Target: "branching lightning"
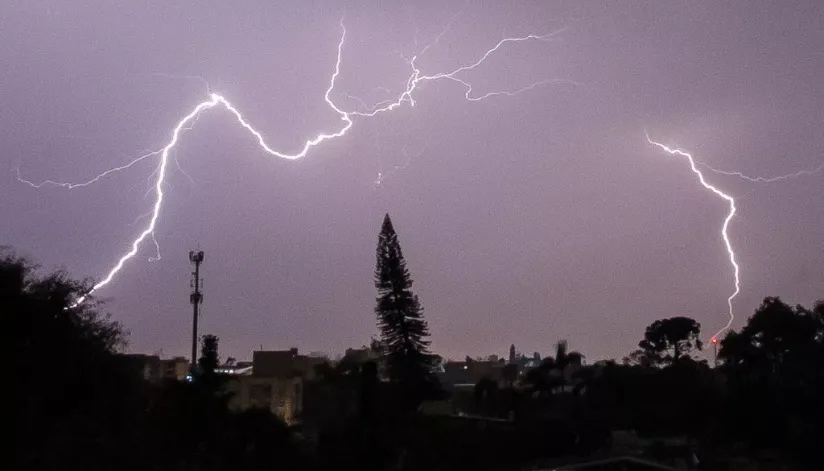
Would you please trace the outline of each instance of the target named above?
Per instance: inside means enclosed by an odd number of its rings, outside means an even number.
[[[727,299],[729,319],[726,324],[710,338],[713,343],[717,342],[720,334],[729,329],[734,320],[733,301],[736,296],[740,293],[740,287],[739,266],[736,260],[736,256],[728,234],[728,228],[731,221],[736,213],[735,199],[733,197],[710,184],[705,180],[704,176],[697,166],[696,161],[691,154],[679,149],[673,149],[663,144],[654,141],[647,135],[647,141],[672,155],[676,155],[687,159],[690,165],[691,170],[698,178],[701,185],[726,201],[729,206],[729,211],[724,220],[721,230],[721,234],[727,250],[729,261],[733,268],[734,274],[734,291]]]
[[[85,187],[97,182],[109,175],[130,168],[136,164],[146,159],[162,154],[162,150],[158,151],[153,151],[140,156],[134,159],[127,164],[109,169],[87,181],[78,183],[58,182],[50,180],[45,180],[39,183],[35,183],[22,178],[19,167],[17,169],[17,178],[19,182],[25,183],[35,188],[41,188],[47,185],[62,187],[68,189],[72,189]]]
[[[529,35],[518,37],[510,37],[502,39],[493,47],[485,52],[480,59],[469,65],[459,67],[450,72],[444,72],[431,75],[422,75],[416,63],[419,55],[415,55],[407,61],[412,71],[406,83],[406,90],[393,100],[385,100],[377,104],[368,111],[363,112],[355,111],[348,113],[353,116],[372,117],[378,114],[391,111],[407,102],[414,107],[415,103],[412,95],[419,83],[444,79],[459,83],[465,88],[465,98],[470,101],[478,101],[495,96],[503,95],[512,96],[532,89],[538,86],[550,83],[562,83],[577,84],[571,81],[562,79],[544,80],[535,82],[525,87],[512,91],[505,91],[493,92],[477,97],[472,97],[472,85],[466,81],[457,77],[458,74],[477,68],[492,54],[506,44],[533,40],[548,41],[564,30],[544,35]],[[423,51],[427,49],[432,45],[428,45]]]
[[[803,170],[793,173],[770,177],[764,177],[760,176],[754,177],[735,171],[726,171],[715,168],[703,162],[696,162],[700,165],[717,174],[731,176],[736,176],[742,179],[755,183],[772,183],[804,176],[813,176],[819,174],[824,168],[824,163],[811,170]]]
[[[88,186],[114,173],[125,170],[150,157],[160,156],[160,162],[154,173],[156,177],[152,188],[155,198],[147,224],[132,242],[129,250],[121,255],[110,271],[85,294],[76,300],[74,306],[84,302],[89,295],[110,283],[129,260],[135,256],[143,242],[148,238],[154,242],[158,254],[149,260],[160,259],[160,251],[154,232],[159,220],[164,197],[164,183],[166,178],[170,153],[177,144],[182,132],[191,128],[204,111],[221,107],[234,116],[238,123],[254,137],[263,151],[272,156],[284,159],[295,160],[304,157],[311,149],[325,141],[344,136],[353,125],[353,117],[367,118],[396,109],[405,103],[415,106],[413,95],[419,84],[443,79],[458,83],[465,88],[465,98],[471,102],[502,95],[512,96],[549,83],[561,82],[574,83],[561,80],[542,80],[513,91],[498,91],[472,97],[472,85],[457,75],[475,69],[481,65],[493,54],[506,45],[529,41],[547,41],[558,33],[504,38],[483,54],[478,60],[448,72],[437,73],[432,75],[423,75],[416,63],[417,58],[433,44],[427,46],[419,54],[412,57],[408,62],[412,71],[406,82],[406,87],[395,99],[382,101],[370,108],[361,101],[364,111],[344,111],[331,98],[340,71],[342,52],[346,36],[346,30],[341,21],[341,36],[338,44],[334,70],[324,95],[325,102],[339,116],[342,123],[336,132],[321,133],[306,141],[297,153],[288,153],[275,150],[266,143],[262,135],[249,124],[240,112],[221,94],[207,92],[210,98],[198,104],[173,127],[170,140],[159,150],[142,155],[124,165],[110,169],[83,183],[67,183],[48,180],[37,183],[21,178],[18,168],[18,180],[36,188],[49,185],[72,189]],[[437,43],[443,33],[432,43]],[[201,77],[194,77],[205,82]]]
[[[813,169],[806,169],[795,172],[771,177],[757,176],[752,176],[736,171],[727,171],[716,168],[694,158],[691,154],[679,149],[674,149],[654,141],[647,135],[647,141],[673,155],[677,155],[688,159],[692,172],[697,175],[702,186],[711,191],[728,202],[730,208],[722,226],[721,232],[728,254],[730,263],[734,270],[734,279],[735,291],[728,297],[729,318],[726,324],[711,337],[711,342],[717,343],[720,334],[729,329],[734,320],[733,303],[734,298],[740,293],[739,265],[737,263],[735,253],[729,238],[728,231],[729,225],[736,213],[735,198],[707,182],[698,167],[702,167],[718,175],[733,176],[750,182],[763,184],[779,182],[806,176],[814,176],[820,174],[824,168],[824,163]]]
[[[397,172],[401,171],[407,168],[412,163],[413,157],[419,157],[426,150],[427,146],[425,145],[422,149],[413,156],[408,153],[406,148],[401,149],[402,154],[407,158],[404,164],[398,165],[393,166],[393,168],[385,172],[380,170],[374,183],[376,186],[380,186],[386,178],[392,175]]]

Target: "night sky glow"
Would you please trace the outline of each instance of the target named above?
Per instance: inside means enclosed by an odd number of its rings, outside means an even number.
[[[8,171],[2,182],[0,241],[50,268],[64,267],[76,276],[93,276],[101,289],[95,293],[131,332],[131,350],[184,355],[189,326],[187,253],[196,247],[206,251],[202,331],[219,335],[223,355],[245,358],[258,346],[335,352],[367,342],[374,329],[373,251],[383,212],[391,212],[431,327],[435,351],[450,356],[503,353],[511,342],[526,352],[548,352],[563,337],[590,359],[624,356],[640,339],[644,326],[658,318],[683,314],[700,320],[706,337],[730,324],[735,329],[767,294],[806,304],[824,296],[824,193],[824,101],[819,78],[824,66],[824,9],[813,3],[757,6],[741,1],[696,11],[676,2],[630,3],[601,8],[573,2],[442,6],[436,2],[391,7],[365,2],[330,8],[320,3],[240,7],[158,3],[136,7],[13,1],[0,15],[0,57],[7,66],[1,88],[0,132]],[[705,188],[699,188],[674,149],[682,149]]]

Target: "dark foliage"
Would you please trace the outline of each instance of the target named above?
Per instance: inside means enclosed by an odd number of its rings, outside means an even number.
[[[42,277],[36,274],[36,267],[25,260],[5,252],[0,255],[0,302],[4,316],[10,321],[12,329],[6,344],[10,351],[2,357],[9,362],[5,368],[18,423],[15,433],[14,461],[23,469],[65,469],[65,463],[75,463],[84,469],[98,469],[100,461],[118,454],[133,435],[131,425],[143,404],[140,397],[141,384],[129,377],[114,354],[117,347],[125,343],[125,335],[120,325],[111,321],[91,301],[75,307],[70,307],[78,296],[88,291],[88,284],[72,281],[62,271]]]
[[[700,324],[682,316],[651,323],[632,361],[621,364],[611,361],[583,366],[583,355],[569,351],[565,340],[536,367],[522,375],[515,363],[503,366],[499,379],[483,378],[468,395],[471,416],[430,416],[410,412],[433,391],[427,328],[388,215],[381,234],[376,275],[381,341],[373,341],[369,351],[377,361],[354,357],[316,367],[316,379],[305,384],[301,435],[264,409],[232,410],[226,386],[228,379],[214,372],[219,361],[217,336],[203,336],[200,372],[191,382],[148,383],[117,350],[125,343],[125,332],[91,299],[75,307],[75,299],[88,292],[89,284],[74,281],[61,272],[40,276],[34,265],[7,252],[0,253],[0,305],[11,326],[5,359],[14,420],[10,424],[14,443],[6,457],[10,469],[53,470],[307,470],[311,469],[408,470],[457,469],[490,470],[522,469],[538,463],[560,463],[610,448],[610,431],[631,430],[656,440],[648,455],[664,461],[697,449],[705,469],[726,469],[726,463],[737,457],[757,457],[769,451],[792,470],[824,469],[822,453],[824,406],[824,302],[811,309],[787,305],[777,298],[767,298],[739,331],[730,331],[719,343],[720,366],[713,368],[698,357]],[[666,437],[687,437],[685,442],[672,448],[663,444]],[[381,381],[384,358],[392,381]]]
[[[412,283],[398,239],[388,213],[384,219],[378,240],[375,276],[375,285],[378,291],[376,310],[381,337],[381,345],[386,356],[389,376],[395,382],[402,386],[410,406],[414,407],[429,395],[433,389],[432,356],[428,351],[429,339],[429,332],[418,297],[411,292]]]
[[[219,338],[216,336],[211,334],[207,334],[201,337],[201,355],[198,361],[198,365],[202,374],[214,374],[219,364],[219,355],[218,351],[219,343]]]
[[[718,427],[729,436],[734,436],[747,443],[752,450],[775,449],[810,465],[810,469],[821,469],[824,465],[820,447],[824,440],[821,428],[824,423],[824,334],[824,306],[819,302],[812,311],[800,306],[791,307],[777,298],[766,298],[740,331],[732,331],[722,340],[719,355],[723,362],[721,369],[727,379],[727,393],[726,416]]]
[[[228,396],[220,391],[215,382],[197,381],[191,383],[172,381],[158,385],[146,382],[127,357],[117,354],[116,349],[125,343],[125,335],[120,325],[100,312],[99,305],[90,299],[75,307],[75,300],[88,291],[89,284],[75,282],[61,272],[38,277],[35,267],[25,260],[4,252],[0,256],[0,303],[4,315],[11,320],[12,333],[7,344],[13,353],[2,357],[12,360],[5,370],[11,392],[10,404],[15,404],[14,422],[11,427],[15,445],[5,458],[12,464],[8,469],[45,470],[148,470],[305,469],[305,460],[296,452],[291,431],[270,412],[250,411],[236,414],[228,409]]]
[[[700,339],[700,324],[693,319],[685,317],[675,317],[666,319],[657,320],[647,327],[644,338],[639,344],[640,349],[634,355],[638,362],[650,366],[661,366],[674,364],[683,358],[690,358],[694,351],[701,351],[704,345]]]

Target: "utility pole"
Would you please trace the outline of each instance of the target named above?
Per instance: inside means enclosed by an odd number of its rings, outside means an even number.
[[[196,370],[197,362],[197,344],[198,338],[197,331],[199,306],[203,300],[203,296],[200,290],[200,277],[199,268],[204,259],[204,251],[195,252],[190,250],[189,255],[190,262],[194,264],[195,268],[191,275],[193,276],[192,285],[193,291],[190,295],[190,302],[193,307],[192,349],[191,358],[191,365],[190,369],[193,378]]]

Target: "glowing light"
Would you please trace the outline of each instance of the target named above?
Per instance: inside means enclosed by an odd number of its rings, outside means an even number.
[[[170,152],[178,143],[181,133],[191,129],[203,112],[220,106],[234,116],[238,123],[254,137],[263,151],[272,156],[285,159],[294,160],[304,157],[314,147],[327,140],[344,136],[353,125],[353,117],[372,117],[380,113],[389,112],[405,103],[415,106],[413,95],[418,85],[426,81],[447,80],[461,84],[465,90],[464,97],[470,101],[478,101],[497,96],[513,96],[545,84],[556,82],[575,83],[570,81],[556,80],[542,80],[516,90],[491,92],[478,96],[472,96],[472,85],[456,75],[475,69],[503,46],[527,41],[547,41],[557,33],[504,38],[483,54],[478,60],[448,72],[423,76],[414,61],[440,39],[441,33],[417,55],[408,61],[412,71],[406,82],[406,88],[395,99],[385,100],[370,108],[362,100],[349,96],[359,101],[365,111],[344,111],[330,98],[340,71],[342,52],[346,36],[346,29],[341,21],[341,36],[338,44],[334,70],[323,98],[330,108],[339,115],[342,124],[337,131],[317,134],[314,138],[306,140],[298,152],[292,153],[278,151],[268,145],[262,135],[249,124],[240,112],[222,95],[210,92],[208,85],[201,77],[178,77],[198,79],[206,84],[209,99],[198,104],[173,127],[169,141],[162,149],[144,154],[121,166],[110,169],[82,183],[67,183],[48,180],[36,183],[22,178],[18,169],[18,180],[37,189],[46,185],[58,186],[69,190],[88,186],[114,173],[125,170],[150,157],[160,156],[160,162],[152,176],[156,177],[149,191],[154,193],[155,197],[148,223],[132,242],[129,250],[121,255],[110,271],[83,296],[77,299],[72,307],[84,302],[89,295],[110,283],[129,260],[135,256],[143,242],[148,238],[154,242],[157,254],[150,261],[160,259],[160,247],[153,233],[158,223],[164,198],[163,186],[167,173]],[[378,183],[387,175],[379,175]]]
[[[703,174],[697,167],[696,162],[692,155],[680,149],[673,149],[663,144],[654,141],[647,135],[647,142],[662,149],[672,155],[676,155],[687,159],[690,165],[691,170],[698,178],[701,185],[726,201],[729,206],[729,211],[723,223],[721,230],[721,234],[727,250],[729,261],[733,268],[734,274],[734,291],[727,299],[729,318],[726,324],[711,337],[714,344],[720,334],[730,328],[731,325],[734,320],[733,300],[740,292],[740,287],[739,266],[736,261],[736,256],[728,234],[728,228],[731,221],[736,213],[735,199],[731,196],[712,185],[706,181]]]

